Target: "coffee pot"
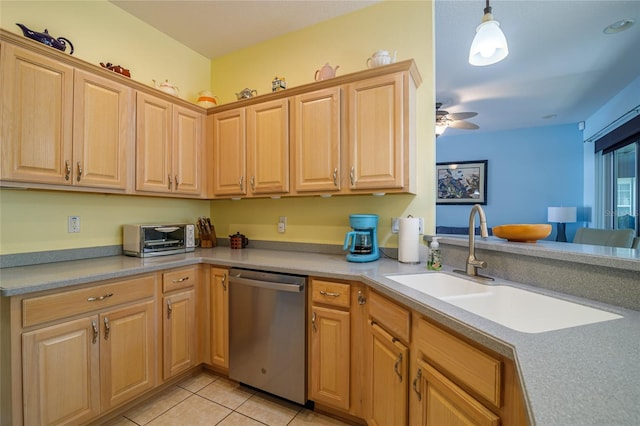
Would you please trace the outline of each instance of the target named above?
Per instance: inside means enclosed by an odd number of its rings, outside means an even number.
[[[156,80],[152,80],[154,84],[155,88],[156,88],[164,92],[174,96],[178,96],[179,88],[171,84],[167,79],[163,82],[157,82]]]
[[[238,100],[247,99],[252,97],[258,94],[257,90],[253,89],[246,88],[241,91],[242,92],[236,93],[236,95]]]
[[[371,57],[367,59],[367,67],[371,68],[381,66],[388,65],[395,62],[396,60],[397,51],[394,51],[392,56],[388,51],[384,50],[379,50],[374,52]]]
[[[198,105],[202,106],[203,107],[208,108],[216,106],[218,102],[218,100],[217,96],[213,95],[212,92],[208,91],[204,90],[206,91],[201,91],[199,92],[199,96],[197,100]]]
[[[343,250],[350,250],[346,257],[348,261],[355,262],[368,262],[377,260],[380,256],[377,240],[377,231],[378,215],[372,214],[353,214],[349,216],[350,224],[353,230],[346,233]]]

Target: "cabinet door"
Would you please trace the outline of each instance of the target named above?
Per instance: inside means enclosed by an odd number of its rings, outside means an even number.
[[[341,121],[341,105],[340,88],[336,87],[299,95],[294,97],[293,104],[292,139],[292,168],[294,191],[299,192],[334,192],[340,190],[341,133],[340,129]]]
[[[371,338],[370,342],[371,346],[370,355],[370,404],[368,424],[381,426],[388,425],[408,425],[408,367],[409,361],[407,348],[402,344],[374,323],[370,323]]]
[[[404,140],[409,136],[405,131],[403,108],[403,73],[397,73],[356,82],[349,85],[349,105],[348,109],[349,147],[348,170],[350,187],[354,189],[389,188],[402,188],[404,181],[404,157],[410,154],[405,152]]]
[[[128,153],[132,146],[132,132],[133,90],[121,84],[80,70],[75,70],[74,97],[73,177],[74,184],[86,186],[119,189],[127,189],[128,169],[133,166],[128,161]]]
[[[420,397],[422,413],[422,424],[428,426],[438,426],[442,425],[455,426],[496,426],[500,425],[500,419],[496,414],[489,410],[459,387],[449,380],[428,363],[418,359],[418,365],[420,369]]]
[[[1,148],[2,152],[1,175],[2,179],[57,184],[71,184],[72,148],[73,68],[27,50],[4,43],[2,49],[2,140]]]
[[[136,127],[136,190],[166,193],[171,191],[173,178],[171,171],[171,138],[172,134],[171,127],[171,103],[162,99],[141,92],[137,92]]]
[[[249,185],[252,194],[264,194],[285,193],[289,191],[289,114],[288,99],[280,99],[273,101],[260,103],[247,108],[247,162]]]
[[[173,153],[172,158],[173,188],[174,192],[185,194],[201,194],[202,190],[202,176],[201,155],[203,144],[203,126],[204,118],[203,114],[197,112],[174,104],[173,109]]]
[[[244,108],[236,109],[214,114],[213,123],[213,162],[214,166],[213,189],[214,195],[243,195],[247,193],[246,186],[246,112]]]
[[[24,425],[75,424],[85,423],[100,413],[99,357],[99,347],[100,343],[98,315],[79,319],[25,333],[22,337],[23,353],[23,391]]]
[[[227,369],[229,365],[229,332],[228,308],[229,302],[228,279],[228,270],[220,268],[211,268],[210,310],[211,318],[211,364]]]
[[[106,410],[133,398],[154,387],[156,382],[155,378],[156,364],[154,301],[147,301],[124,308],[108,312],[100,315],[100,324],[102,328],[102,337],[100,345],[100,371],[102,410]]]
[[[195,290],[192,289],[187,291],[182,292],[163,297],[163,353],[164,357],[163,362],[163,375],[165,380],[195,365],[195,317],[196,313],[195,296]]]
[[[311,316],[311,340],[310,379],[310,399],[336,407],[347,411],[350,406],[350,312],[313,306]]]

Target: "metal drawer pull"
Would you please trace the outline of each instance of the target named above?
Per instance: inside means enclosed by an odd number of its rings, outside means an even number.
[[[71,170],[72,172],[70,164],[68,160],[65,160],[65,180],[67,180],[67,182],[70,178]]]
[[[394,370],[400,380],[401,383],[402,381],[402,375],[399,371],[398,368],[403,359],[403,358],[402,354],[399,354],[394,366]]]
[[[172,309],[171,301],[169,300],[167,300],[167,319],[171,319]]]
[[[189,280],[189,276],[184,277],[179,279],[175,279],[171,281],[174,283],[179,283]]]
[[[338,169],[336,168],[334,168],[333,175],[333,180],[334,186],[338,187]]]
[[[92,321],[93,337],[92,342],[93,344],[97,343],[98,336],[99,334],[99,330],[96,321]]]
[[[312,325],[313,331],[317,331],[316,322],[316,314],[314,311],[312,314]]]
[[[321,295],[326,296],[335,297],[339,297],[340,295],[340,293],[336,292],[327,292],[323,290],[321,290],[320,293]]]
[[[417,375],[413,382],[412,386],[414,391],[417,395],[418,401],[422,400],[421,399],[421,394],[417,387],[418,383],[418,382],[421,378],[421,369],[418,369],[417,371]]]
[[[355,174],[355,168],[353,165],[350,170],[350,181],[352,186],[354,186],[356,181]]]
[[[172,184],[172,178],[170,174],[168,174],[168,189],[171,190]]]
[[[366,304],[366,297],[363,295],[362,291],[358,291],[358,298],[357,298],[359,305],[363,305]]]
[[[255,176],[252,176],[250,180],[250,182],[251,190],[255,192]]]
[[[178,175],[175,175],[175,188],[177,191],[179,184],[179,182]]]
[[[226,281],[227,279],[227,274],[224,274],[222,278],[222,283],[223,289],[226,293],[227,289]]]
[[[98,297],[91,297],[87,298],[87,301],[91,302],[96,301],[100,301],[113,296],[113,293],[109,293]]]
[[[239,187],[242,192],[244,189],[244,176],[241,176],[239,179]]]
[[[77,181],[80,182],[83,171],[80,161],[78,161],[77,164]]]
[[[107,340],[109,336],[110,330],[110,326],[108,318],[109,317],[105,317],[104,320],[105,332],[104,339]]]

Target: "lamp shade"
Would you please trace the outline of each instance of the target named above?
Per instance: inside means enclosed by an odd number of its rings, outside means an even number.
[[[577,221],[577,207],[548,207],[548,222],[567,223],[572,223]]]
[[[472,43],[469,54],[469,64],[477,66],[484,66],[496,63],[504,59],[509,54],[507,41],[501,29],[498,21],[493,20],[491,13],[486,13],[483,18],[483,22],[477,27],[475,36]]]

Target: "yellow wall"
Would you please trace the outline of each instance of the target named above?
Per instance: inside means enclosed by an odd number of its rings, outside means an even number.
[[[426,1],[388,1],[336,19],[209,61],[105,1],[0,1],[0,25],[6,30],[20,32],[14,22],[20,22],[37,31],[48,28],[51,34],[69,38],[76,48],[75,56],[93,63],[109,61],[131,69],[133,79],[150,84],[152,79],[168,79],[181,88],[181,94],[195,98],[199,89],[211,87],[223,103],[234,100],[236,92],[248,86],[266,94],[274,76],[284,76],[291,87],[312,81],[315,71],[326,62],[340,66],[337,74],[341,75],[364,69],[367,58],[377,49],[398,50],[398,60],[414,58],[423,79],[417,98],[417,157],[418,195],[368,196],[349,196],[326,199],[308,197],[276,200],[196,201],[144,197],[0,189],[0,254],[4,254],[121,244],[121,224],[134,222],[193,221],[197,216],[211,215],[219,237],[240,231],[251,239],[341,244],[348,225],[348,215],[352,213],[378,213],[381,219],[380,243],[384,246],[396,246],[397,238],[389,232],[390,217],[409,215],[425,217],[427,231],[435,227],[434,169],[435,143],[433,123],[434,87],[434,66],[433,3]],[[66,231],[68,215],[81,216],[81,234],[70,234]],[[286,234],[276,233],[278,216],[288,216],[288,225]]]
[[[167,79],[179,88],[181,98],[196,102],[199,91],[209,88],[210,78],[210,60],[188,48],[105,0],[77,1],[14,1],[0,0],[0,26],[5,30],[22,35],[22,30],[15,24],[20,23],[37,32],[42,32],[46,27],[52,36],[68,38],[73,44],[75,49],[73,56],[99,66],[100,62],[117,64],[129,69],[134,80],[153,86],[153,80],[162,81]]]
[[[357,196],[334,197],[329,199],[308,197],[299,199],[212,201],[211,216],[219,235],[227,235],[239,231],[251,239],[281,241],[314,242],[333,244],[341,243],[348,228],[348,215],[354,213],[377,213],[380,217],[379,243],[384,246],[397,246],[397,236],[390,233],[390,217],[411,215],[425,218],[426,229],[433,231],[435,226],[435,197],[432,189],[435,184],[435,142],[433,122],[434,88],[434,63],[433,3],[425,1],[387,1],[341,17],[243,49],[213,60],[212,67],[211,86],[223,104],[235,100],[235,93],[246,87],[257,90],[259,94],[270,93],[273,76],[285,77],[290,87],[306,84],[314,80],[315,71],[327,62],[334,66],[339,65],[338,76],[366,69],[366,61],[376,49],[397,50],[397,60],[414,58],[423,80],[417,94],[417,195]],[[277,232],[278,216],[287,216],[287,231],[283,235]]]
[[[131,69],[133,79],[151,85],[153,79],[168,79],[179,87],[182,96],[193,101],[199,91],[210,86],[210,60],[198,54],[104,0],[80,1],[12,1],[0,0],[0,26],[4,29],[19,34],[23,33],[14,23],[19,22],[36,31],[42,32],[46,27],[52,35],[67,37],[75,46],[74,56],[97,65],[101,62],[111,62]],[[141,197],[0,189],[0,254],[8,254],[47,250],[114,245],[121,244],[121,225],[125,223],[190,221],[209,214],[209,202]],[[81,233],[67,234],[67,218],[70,214],[81,216]]]

